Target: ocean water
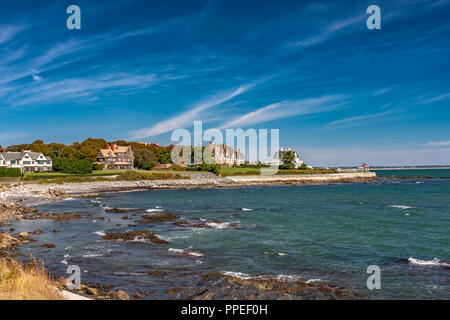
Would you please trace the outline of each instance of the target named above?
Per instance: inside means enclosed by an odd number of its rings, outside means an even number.
[[[39,210],[57,212],[79,212],[84,218],[61,223],[45,220],[25,220],[14,225],[16,232],[40,229],[44,233],[30,236],[39,241],[20,247],[19,254],[40,258],[48,269],[58,275],[65,275],[67,264],[80,266],[82,273],[82,283],[109,283],[131,294],[149,291],[149,299],[159,298],[166,299],[174,297],[166,292],[170,289],[193,286],[202,274],[220,272],[245,277],[265,277],[291,281],[296,279],[350,288],[369,299],[450,299],[450,179],[436,179],[380,180],[368,183],[231,188],[226,189],[170,190],[155,190],[106,194],[100,199],[75,199],[38,205]],[[102,234],[127,230],[152,230],[160,237],[169,241],[169,245],[154,245],[140,241],[126,242],[100,240]],[[140,215],[153,212],[164,212],[179,215],[183,222],[208,222],[211,228],[180,227],[168,222],[143,225],[138,222]],[[366,282],[368,275],[365,271],[370,264],[381,268],[381,290],[367,290]],[[143,209],[137,212],[123,213],[104,213],[107,207]],[[57,245],[52,250],[42,247],[43,242]],[[53,233],[55,227],[62,232]],[[131,220],[122,220],[125,215]]]

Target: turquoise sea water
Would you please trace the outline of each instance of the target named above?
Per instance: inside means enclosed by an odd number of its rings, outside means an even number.
[[[234,188],[226,189],[172,190],[157,190],[106,194],[101,200],[76,199],[40,205],[39,210],[58,212],[81,212],[83,219],[59,223],[45,220],[23,221],[14,225],[16,232],[41,229],[44,233],[32,236],[38,241],[20,248],[20,253],[33,255],[44,260],[46,267],[58,275],[64,275],[68,263],[80,266],[82,270],[82,282],[96,282],[112,284],[129,293],[150,291],[150,298],[172,298],[166,291],[173,288],[185,288],[195,284],[201,274],[218,271],[244,276],[280,278],[287,281],[295,279],[307,280],[350,288],[368,298],[377,299],[450,299],[450,179],[381,180],[369,183]],[[159,236],[170,241],[169,245],[156,245],[140,242],[120,242],[100,241],[102,233],[150,229]],[[174,226],[171,222],[144,225],[134,221],[147,210],[177,214],[184,221],[199,223],[198,218],[211,225],[211,229]],[[366,286],[368,265],[378,265],[381,269],[381,290],[369,291]],[[105,207],[128,208],[141,208],[140,212],[126,213],[105,213]],[[52,243],[57,246],[53,249],[43,248],[42,243]],[[148,271],[162,271],[159,275],[148,275]],[[179,249],[196,251],[192,255]],[[62,232],[52,233],[53,228],[58,228]],[[121,220],[125,215],[132,220]]]

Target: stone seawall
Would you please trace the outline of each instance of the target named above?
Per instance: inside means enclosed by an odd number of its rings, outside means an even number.
[[[356,172],[352,173],[343,173],[329,174],[307,175],[282,175],[260,176],[230,176],[226,178],[237,183],[264,183],[287,182],[305,182],[314,183],[335,182],[349,180],[356,180],[369,179],[376,178],[376,173],[372,172]]]

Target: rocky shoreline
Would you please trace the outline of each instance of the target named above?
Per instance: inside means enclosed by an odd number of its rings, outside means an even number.
[[[117,181],[103,181],[76,183],[52,184],[26,183],[22,183],[0,186],[0,201],[19,203],[31,203],[35,202],[73,197],[85,197],[94,194],[112,192],[119,192],[145,190],[160,189],[191,189],[214,188],[229,188],[253,186],[291,185],[310,184],[351,183],[372,181],[376,179],[376,174],[371,172],[360,172],[356,173],[346,173],[311,175],[287,175],[265,176],[234,176],[225,178],[221,178],[211,173],[195,173],[189,175],[189,179],[159,180]]]
[[[58,214],[38,211],[25,205],[45,201],[61,200],[72,197],[91,198],[99,197],[98,193],[148,189],[204,188],[253,186],[313,183],[333,183],[363,181],[373,180],[372,176],[363,177],[359,176],[352,179],[346,177],[320,178],[306,177],[302,180],[288,179],[267,181],[263,179],[259,181],[238,181],[229,179],[207,178],[187,180],[147,181],[120,181],[67,184],[58,185],[20,184],[0,188],[0,227],[6,227],[22,219],[50,219],[56,222],[65,222],[72,219],[81,219],[80,215],[68,212]],[[174,288],[170,293],[174,299],[287,299],[358,299],[357,295],[345,289],[296,281],[285,282],[274,279],[246,279],[220,274],[207,274],[202,277],[199,283],[187,289]],[[112,286],[105,284],[88,285],[84,284],[79,290],[70,291],[94,299],[141,299],[146,293],[136,293],[131,297],[126,293],[120,290],[113,290]],[[27,243],[35,241],[30,235],[39,234],[40,230],[14,234],[15,229],[0,230],[0,258],[12,257],[16,248]],[[158,238],[151,230],[122,232],[103,235],[102,240],[109,240],[132,241],[137,238],[146,240],[152,245],[168,244],[165,240]],[[169,222],[183,228],[187,222],[173,222],[178,216],[167,214],[155,214],[153,215],[143,215],[141,223],[148,225],[155,223]],[[208,221],[192,221],[188,226],[198,228],[209,228]],[[64,287],[65,280],[60,278],[59,286]],[[47,248],[53,248],[52,244],[42,244]],[[60,232],[56,229],[52,232]]]
[[[275,279],[262,279],[244,278],[216,273],[204,275],[197,285],[188,290],[184,290],[177,294],[176,299],[187,300],[351,300],[360,299],[361,297],[355,293],[347,289],[325,285],[308,283],[301,281],[282,281]]]

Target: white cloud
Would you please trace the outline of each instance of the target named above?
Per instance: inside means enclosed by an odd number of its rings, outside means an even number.
[[[449,99],[450,97],[450,93],[446,93],[448,94],[444,94],[428,99],[423,101],[422,103],[424,104],[428,104],[433,102],[440,101],[447,99]]]
[[[297,47],[299,46],[306,47],[325,41],[329,38],[335,33],[345,28],[364,20],[364,15],[359,15],[349,18],[340,20],[332,23],[327,26],[324,31],[311,37],[305,39],[291,44],[291,46]]]
[[[450,145],[450,140],[446,141],[431,141],[424,144],[424,146],[435,147],[449,147]]]
[[[16,35],[26,29],[26,27],[22,25],[2,25],[4,26],[0,26],[0,44],[5,43],[10,40]]]
[[[322,112],[332,110],[336,108],[336,103],[341,101],[345,96],[337,95],[322,96],[324,97],[306,99],[291,101],[283,101],[268,105],[234,119],[222,125],[221,128],[243,127],[255,124],[288,117]]]
[[[204,112],[214,107],[234,98],[235,97],[246,92],[256,85],[256,83],[253,83],[241,86],[233,91],[217,94],[199,103],[191,109],[174,117],[158,123],[152,127],[139,130],[132,133],[133,139],[139,139],[159,135],[190,124],[195,120],[202,120],[198,119]]]
[[[390,110],[373,114],[369,114],[351,117],[345,118],[328,123],[325,127],[330,128],[342,128],[358,126],[367,124],[368,121],[383,117],[387,115],[394,114],[402,110],[401,108],[396,108]]]
[[[8,132],[0,133],[0,145],[1,143],[3,147],[6,147],[7,142],[8,144],[14,141],[14,140],[24,138],[28,136],[28,134],[24,132],[19,132],[11,131],[13,132]]]

